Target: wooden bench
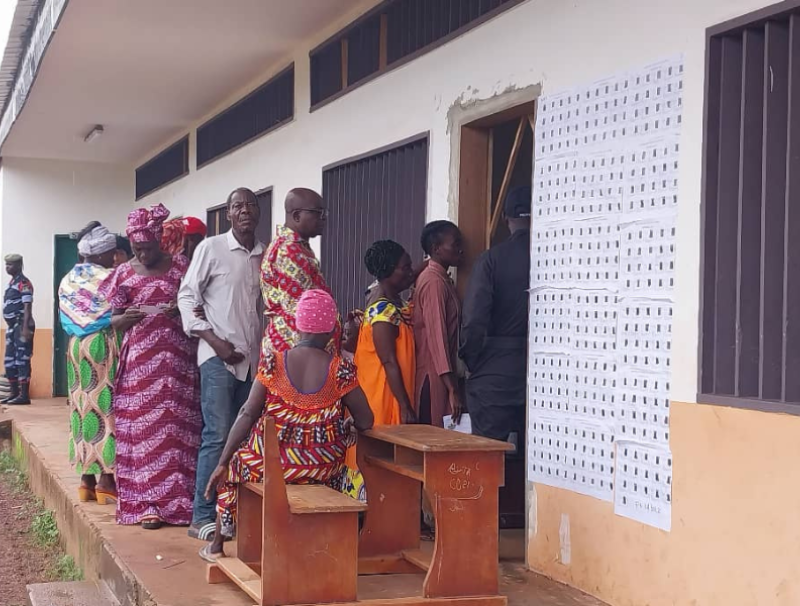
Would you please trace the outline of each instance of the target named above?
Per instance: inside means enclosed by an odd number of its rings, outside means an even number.
[[[366,505],[323,485],[288,485],[284,483],[277,436],[273,420],[269,419],[265,424],[264,443],[264,484],[244,483],[239,486],[237,525],[237,557],[224,557],[208,567],[207,577],[208,583],[233,582],[261,606],[355,602],[357,598],[358,552],[358,513],[366,510]]]

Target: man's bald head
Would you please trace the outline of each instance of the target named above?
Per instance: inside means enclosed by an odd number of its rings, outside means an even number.
[[[313,190],[305,188],[295,188],[288,192],[284,204],[286,213],[285,222],[286,227],[296,232],[302,238],[307,240],[322,234],[327,221],[327,210],[322,196]]]
[[[305,209],[324,208],[323,200],[320,194],[310,189],[304,188],[295,188],[289,191],[285,199],[285,211],[289,213],[299,210]]]

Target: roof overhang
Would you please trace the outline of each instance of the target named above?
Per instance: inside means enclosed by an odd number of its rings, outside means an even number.
[[[10,156],[105,162],[132,165],[159,146],[174,140],[211,112],[220,109],[290,63],[298,48],[305,42],[327,34],[373,5],[376,0],[210,0],[192,0],[191,4],[158,0],[115,1],[101,0],[68,0],[23,106],[1,148],[3,155]],[[104,126],[104,135],[89,143],[83,139],[97,124]],[[30,8],[40,0],[19,0]],[[62,3],[67,0],[41,0],[45,3]]]

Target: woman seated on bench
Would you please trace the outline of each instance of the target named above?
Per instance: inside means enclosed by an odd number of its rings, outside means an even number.
[[[285,482],[291,484],[323,484],[343,492],[346,476],[345,455],[348,447],[355,443],[356,433],[373,427],[373,414],[357,381],[355,368],[349,361],[325,352],[338,319],[336,305],[329,293],[312,289],[301,296],[296,309],[296,323],[299,339],[295,348],[283,353],[268,353],[262,357],[256,381],[232,428],[218,465],[211,477],[206,490],[206,498],[218,490],[216,531],[213,542],[200,550],[200,557],[211,563],[223,554],[224,538],[233,536],[239,482],[263,482],[263,420],[267,415],[275,421]],[[349,411],[351,419],[345,419],[344,407]]]

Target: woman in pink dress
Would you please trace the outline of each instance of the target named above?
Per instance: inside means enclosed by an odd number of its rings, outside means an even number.
[[[180,282],[188,267],[188,260],[181,255],[171,256],[161,251],[162,224],[170,212],[160,204],[150,209],[138,209],[129,214],[127,230],[135,257],[118,267],[101,286],[101,293],[113,307],[112,326],[124,332],[115,387],[115,407],[117,452],[116,466],[118,493],[117,522],[121,524],[141,524],[143,528],[158,529],[162,524],[187,525],[191,522],[197,456],[202,422],[199,400],[196,344],[183,330],[176,302]]]

